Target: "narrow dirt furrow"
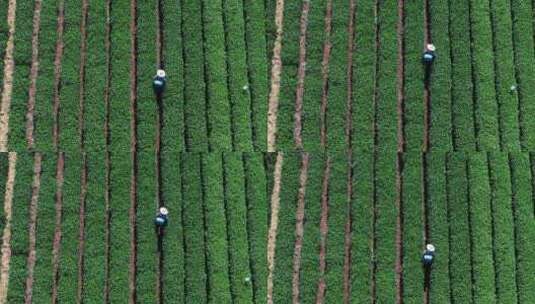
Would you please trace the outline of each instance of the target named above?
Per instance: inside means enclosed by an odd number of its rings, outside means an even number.
[[[295,232],[296,236],[294,251],[293,262],[292,293],[293,303],[296,304],[300,303],[299,297],[300,295],[300,276],[301,254],[303,243],[305,212],[305,197],[308,175],[309,157],[309,153],[303,153],[302,158],[301,169],[299,181],[299,185],[296,215],[296,228]]]
[[[427,152],[430,148],[430,140],[429,136],[430,128],[431,98],[431,94],[430,89],[429,82],[424,82],[424,127],[423,152]],[[430,43],[432,43],[431,32],[430,12],[429,7],[429,0],[425,0],[424,3],[424,46]]]
[[[319,263],[319,270],[320,276],[317,288],[316,297],[316,304],[323,304],[326,290],[325,276],[326,266],[326,241],[328,230],[328,218],[329,200],[329,196],[328,189],[329,191],[330,163],[330,157],[327,157],[323,177],[322,185],[321,206],[320,229],[320,233],[321,237],[320,240]]]
[[[11,239],[11,228],[12,208],[16,171],[17,154],[14,152],[9,152],[9,163],[7,180],[5,189],[4,204],[5,221],[6,221],[2,236],[1,258],[0,279],[0,304],[6,303],[8,282],[9,278],[9,267],[11,255],[11,249],[10,245]]]
[[[278,217],[280,202],[281,179],[283,160],[283,154],[279,152],[277,155],[273,175],[273,185],[271,197],[271,216],[268,234],[267,255],[268,272],[267,285],[267,304],[273,304],[273,274],[275,263],[275,253],[278,224]]]
[[[297,150],[303,150],[302,133],[302,115],[303,105],[304,85],[306,69],[306,39],[308,24],[308,17],[310,5],[310,0],[304,0],[303,2],[301,16],[300,27],[299,50],[299,63],[297,75],[296,102],[295,100],[294,129],[294,139]]]
[[[325,148],[327,141],[327,133],[326,124],[328,97],[328,81],[329,65],[330,53],[332,45],[330,40],[332,25],[331,27],[332,13],[332,0],[328,0],[326,8],[325,21],[325,31],[324,29],[325,41],[323,50],[322,65],[322,96],[320,110],[320,143],[322,148]]]
[[[78,251],[78,262],[77,266],[78,272],[78,276],[77,303],[81,303],[83,288],[84,259],[85,241],[85,210],[87,194],[87,154],[83,153],[82,157],[81,180],[81,184],[79,214],[79,228]]]
[[[0,152],[7,152],[7,141],[9,117],[11,101],[11,96],[13,88],[13,76],[15,65],[13,56],[14,48],[15,19],[16,11],[16,0],[9,0],[7,19],[8,29],[8,38],[6,46],[4,61],[4,70],[3,85],[0,109]]]
[[[56,169],[56,182],[55,205],[55,209],[56,213],[55,218],[55,229],[53,245],[53,272],[52,295],[52,303],[56,303],[58,294],[59,268],[59,258],[61,239],[61,229],[62,215],[63,195],[64,171],[64,162],[65,158],[63,152],[59,152]]]
[[[40,153],[34,153],[34,166],[32,190],[29,214],[29,241],[27,263],[27,274],[25,290],[25,304],[32,304],[32,294],[34,278],[34,270],[36,259],[36,233],[37,211],[37,207],[39,200],[41,170],[42,158]]]
[[[397,130],[398,142],[398,152],[404,152],[405,148],[404,111],[404,75],[405,71],[404,64],[405,63],[404,54],[404,0],[398,0],[398,18],[397,31],[398,51],[397,74],[397,104],[398,126]]]
[[[271,71],[271,81],[269,97],[267,121],[267,152],[275,152],[276,148],[277,117],[279,100],[280,86],[282,67],[281,56],[282,46],[283,24],[284,4],[284,0],[276,0],[275,16],[276,36],[273,49],[273,53]]]
[[[158,111],[155,150],[156,155],[155,172],[157,181],[156,186],[156,200],[159,207],[163,207],[165,204],[163,201],[161,193],[162,189],[162,170],[161,163],[162,165],[161,152],[161,138],[163,123],[163,102],[162,98],[158,97],[157,102]],[[162,0],[158,0],[157,10],[156,14],[157,20],[156,42],[157,50],[157,60],[159,68],[164,69],[164,57],[163,53],[164,45],[164,25],[163,18],[164,16]],[[159,230],[158,237],[157,275],[158,279],[156,283],[156,288],[158,303],[163,303],[164,299],[163,297],[164,263],[163,238],[163,230]]]
[[[427,157],[424,153],[421,157],[422,166],[421,177],[422,208],[423,212],[422,216],[423,218],[424,227],[423,236],[424,244],[428,244],[430,240],[429,223],[428,196],[429,190],[428,192],[427,173],[428,172],[427,165]],[[423,304],[429,304],[430,275],[426,271],[424,279],[424,287]]]
[[[399,152],[397,153],[396,170],[396,191],[397,195],[396,200],[396,206],[398,210],[396,229],[396,259],[395,263],[396,277],[396,286],[397,290],[396,297],[396,303],[403,303],[403,179],[402,175],[403,167],[403,155]]]
[[[84,152],[84,115],[85,93],[86,64],[87,58],[87,32],[88,6],[88,0],[82,0],[82,13],[80,33],[81,33],[80,61],[80,65],[79,80],[80,84],[79,93],[79,111],[78,122],[80,150]]]
[[[61,64],[63,53],[64,45],[63,41],[64,27],[64,2],[60,1],[58,13],[57,26],[57,34],[56,49],[54,63],[54,95],[53,118],[54,122],[53,127],[53,144],[54,150],[58,150],[59,136],[59,117],[60,95],[61,71]]]
[[[129,264],[129,303],[133,304],[136,303],[136,277],[137,245],[136,213],[137,205],[137,150],[137,119],[136,115],[137,111],[137,98],[136,94],[137,90],[137,0],[131,0],[130,13],[131,18],[130,29],[131,34],[130,81],[130,107],[131,119],[130,123],[131,135],[131,142],[130,146],[131,160],[130,200],[131,204],[129,212],[130,234],[130,244],[131,248]]]
[[[352,229],[351,231],[352,223],[351,219],[352,217],[352,210],[351,206],[353,197],[353,161],[351,149],[348,155],[347,191],[347,216],[348,218],[346,222],[345,229],[344,254],[344,269],[343,273],[344,285],[344,304],[350,304],[351,289],[350,291],[351,281],[351,258],[352,236]]]
[[[30,75],[30,84],[28,94],[28,98],[26,118],[26,137],[28,148],[31,149],[34,147],[34,139],[33,135],[34,125],[34,116],[35,102],[37,79],[39,67],[39,42],[40,20],[41,8],[42,0],[36,0],[35,4],[33,20],[32,45],[32,53]]]

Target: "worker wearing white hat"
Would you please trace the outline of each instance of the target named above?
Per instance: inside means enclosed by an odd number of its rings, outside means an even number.
[[[435,249],[434,245],[430,244],[427,244],[422,257],[422,261],[423,265],[426,269],[430,269],[433,263],[435,256]]]
[[[427,44],[424,52],[422,57],[422,61],[424,65],[425,69],[425,78],[424,80],[427,86],[429,84],[429,80],[431,75],[433,62],[434,62],[436,58],[435,47],[433,44]]]
[[[156,95],[160,96],[163,92],[165,88],[166,80],[166,74],[164,70],[162,69],[158,69],[156,75],[153,79],[153,88]]]
[[[168,222],[168,211],[165,207],[161,207],[159,210],[157,215],[154,221],[156,226],[160,228],[162,228],[166,226]]]

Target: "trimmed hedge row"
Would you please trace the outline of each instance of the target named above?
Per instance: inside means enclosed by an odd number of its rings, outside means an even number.
[[[253,143],[255,151],[266,151],[267,135],[267,102],[269,89],[268,66],[268,54],[271,52],[267,50],[266,39],[266,12],[263,1],[243,0],[243,4],[245,20],[245,37],[247,53],[247,64],[250,87],[250,95],[252,106],[252,111]]]
[[[185,302],[206,303],[207,299],[208,273],[206,273],[207,268],[206,261],[205,229],[203,209],[203,197],[201,181],[201,163],[200,154],[196,153],[181,154],[181,161],[183,204],[183,219],[185,252],[185,263],[186,267],[185,276]]]
[[[372,258],[373,251],[372,242],[374,230],[373,224],[374,206],[374,158],[372,153],[361,153],[355,152],[353,157],[354,161],[353,168],[353,197],[351,213],[352,213],[352,231],[351,268],[351,303],[370,303],[372,300],[371,293],[373,265],[374,261]]]
[[[331,175],[329,181],[329,194],[328,227],[328,233],[326,237],[326,255],[325,259],[326,263],[325,278],[326,287],[325,303],[342,303],[344,298],[344,280],[343,275],[345,250],[345,227],[349,214],[349,205],[350,201],[347,195],[347,173],[348,167],[346,155],[343,153],[334,155],[331,157]]]
[[[248,238],[248,220],[245,185],[244,166],[242,158],[240,153],[228,153],[223,156],[225,189],[225,208],[229,248],[228,252],[229,266],[230,286],[233,302],[240,303],[253,303],[253,290],[252,281],[247,281],[247,278],[251,278],[252,272],[250,260]]]
[[[105,199],[106,184],[105,163],[105,156],[101,153],[95,153],[87,156],[86,160],[87,174],[87,191],[85,207],[84,255],[82,300],[84,303],[104,301],[105,297],[104,291],[107,280],[106,273],[108,259],[106,255],[107,250],[106,235],[108,227],[106,221],[108,212]]]
[[[11,228],[11,252],[9,276],[7,296],[7,303],[24,303],[25,286],[27,274],[27,263],[29,239],[29,210],[32,190],[33,170],[34,161],[33,160],[33,154],[29,153],[21,153],[17,155],[16,178],[13,192]]]
[[[161,166],[162,184],[160,185],[162,194],[161,198],[170,215],[169,219],[169,223],[165,230],[166,237],[163,243],[164,266],[163,271],[162,285],[163,298],[165,303],[183,303],[185,298],[184,287],[185,276],[184,251],[184,231],[182,223],[183,205],[181,187],[182,187],[180,163],[180,155],[177,153],[161,153]]]
[[[495,268],[496,300],[497,303],[515,303],[517,300],[515,249],[514,230],[514,223],[512,207],[512,200],[511,179],[507,153],[491,153],[489,156],[489,172],[491,187],[491,202],[493,241],[493,248]]]
[[[227,55],[227,61],[228,89],[230,106],[232,137],[232,146],[234,151],[252,151],[254,138],[252,116],[252,102],[248,77],[247,56],[243,0],[225,0],[223,3],[223,10],[226,39],[225,43]]]
[[[202,185],[204,206],[205,240],[207,271],[209,286],[207,284],[208,302],[215,303],[231,303],[231,283],[229,279],[229,265],[230,267],[229,254],[236,249],[231,246],[231,241],[230,236],[227,231],[231,229],[226,218],[226,200],[224,190],[224,186],[222,182],[224,177],[223,168],[224,165],[221,153],[210,153],[201,155],[202,163]]]
[[[322,62],[325,37],[325,13],[327,0],[314,1],[310,1],[309,8],[308,23],[306,41],[306,65],[304,85],[302,124],[302,132],[303,146],[305,151],[321,151],[320,142],[320,111],[321,107],[323,82],[322,75]]]
[[[183,11],[179,0],[172,1],[163,1],[163,21],[165,25],[163,37],[163,60],[167,77],[166,91],[162,99],[163,115],[163,122],[161,134],[162,151],[170,151],[177,152],[186,150],[185,139],[185,135],[184,114],[185,110],[184,103],[184,77],[190,77],[184,74],[184,61],[183,57],[184,47],[184,42],[182,39],[182,19]]]
[[[376,54],[376,29],[377,25],[375,12],[376,0],[362,0],[357,6],[355,14],[355,24],[353,68],[353,147],[357,147],[365,151],[372,151],[374,144],[374,134],[375,110],[374,106],[376,86],[376,70],[377,56],[370,56],[370,54]]]
[[[510,92],[510,86],[516,83],[515,74],[515,70],[514,53],[512,37],[512,24],[510,3],[503,1],[490,1],[490,5],[492,25],[494,54],[495,84],[496,96],[498,104],[498,119],[501,148],[505,150],[518,150],[520,147],[519,112],[518,114],[519,105],[518,94]]]
[[[424,272],[421,263],[421,257],[422,251],[425,246],[423,237],[424,225],[424,217],[422,190],[422,155],[419,153],[401,155],[403,161],[402,184],[402,220],[403,230],[402,238],[403,244],[402,259],[403,271],[402,275],[403,285],[403,301],[406,303],[414,303],[423,302],[424,278]]]
[[[233,142],[231,121],[230,118],[231,110],[228,87],[228,80],[225,43],[225,29],[223,23],[223,7],[222,0],[215,0],[213,1],[202,1],[202,21],[203,31],[205,80],[206,82],[206,101],[207,108],[206,117],[208,125],[208,134],[209,148],[213,151],[231,150]]]
[[[136,186],[136,220],[135,218],[137,255],[136,262],[136,298],[139,303],[152,303],[157,302],[156,286],[159,279],[158,274],[158,261],[157,257],[159,252],[158,243],[158,236],[153,221],[159,206],[157,194],[157,179],[155,167],[156,161],[156,157],[154,153],[148,152],[146,153],[138,153],[136,175],[137,175]]]
[[[428,190],[426,200],[426,205],[428,217],[429,233],[429,242],[433,244],[437,249],[437,257],[434,263],[430,278],[429,303],[446,303],[450,301],[450,270],[449,266],[450,262],[449,253],[450,249],[449,236],[450,231],[449,226],[448,187],[446,159],[444,153],[429,153],[425,155],[426,159],[426,185]]]
[[[249,250],[250,264],[252,278],[254,303],[264,303],[266,298],[267,274],[267,245],[269,205],[266,179],[263,158],[263,154],[256,153],[243,154],[247,211],[247,228],[249,244]]]
[[[325,159],[324,155],[320,153],[309,154],[309,162],[307,182],[305,196],[305,209],[303,229],[304,233],[302,246],[299,278],[300,282],[300,301],[303,303],[314,303],[316,299],[317,287],[320,276],[319,269],[319,249],[321,241],[320,227],[321,209],[322,182],[324,173]]]
[[[279,150],[284,151],[290,151],[294,150],[294,138],[293,134],[297,78],[297,73],[299,62],[300,19],[302,8],[302,1],[284,2],[283,32],[282,37],[282,49],[281,54],[282,68],[280,82],[280,88],[279,103],[277,119],[276,145]]]
[[[490,303],[494,301],[495,297],[495,279],[493,254],[492,215],[488,165],[487,156],[483,153],[471,153],[468,160],[468,165],[469,205],[469,211],[471,242],[471,260],[473,292],[473,298],[475,302],[482,303]]]
[[[193,152],[207,151],[209,146],[208,142],[207,109],[206,99],[207,97],[207,85],[204,78],[205,72],[205,68],[203,63],[205,59],[202,36],[199,31],[202,26],[202,2],[195,0],[186,0],[182,2],[182,32],[184,71],[184,122],[187,127],[185,136],[186,150]]]
[[[292,271],[288,271],[293,268],[293,256],[295,244],[295,234],[296,212],[297,198],[299,186],[299,178],[301,163],[301,158],[299,153],[288,153],[284,155],[284,162],[282,172],[280,198],[279,220],[276,239],[275,258],[275,264],[273,278],[273,302],[276,303],[292,298]]]
[[[471,230],[468,201],[469,200],[466,156],[462,153],[453,153],[447,155],[446,166],[446,171],[448,201],[449,245],[450,297],[450,301],[457,303],[468,303],[473,299],[472,290],[473,290],[471,274],[471,257],[470,234]]]
[[[106,34],[107,23],[106,8],[107,2],[103,0],[89,3],[87,23],[86,25],[87,41],[87,50],[84,101],[84,122],[83,126],[84,130],[83,146],[85,151],[91,151],[100,152],[105,150],[106,146],[106,138],[104,135],[104,126],[106,118],[106,108],[104,104],[109,68],[107,65],[106,42]]]
[[[131,69],[129,60],[125,60],[125,55],[128,59],[131,54],[130,41],[131,43],[130,23],[130,19],[134,16],[130,16],[130,3],[127,1],[113,1],[111,5],[111,39],[113,46],[111,49],[111,78],[109,123],[110,131],[110,151],[120,154],[129,151],[130,147],[130,135],[131,131],[130,126],[131,117],[130,104],[130,75]],[[127,297],[119,297],[120,301]]]
[[[82,4],[69,1],[65,1],[64,5],[65,9],[65,13],[63,43],[63,54],[61,66],[61,72],[59,118],[59,137],[58,148],[62,151],[79,151],[81,142],[79,125],[80,111],[80,88],[86,84],[80,84],[80,71],[83,67],[81,65],[81,56],[80,52],[83,38],[81,34],[80,28],[82,20]],[[87,50],[92,46],[87,45]],[[124,59],[124,53],[122,58]]]
[[[424,16],[425,12],[424,1],[409,1],[405,3],[404,12],[404,51],[403,55],[404,65],[404,86],[403,90],[404,96],[404,134],[406,151],[422,151],[424,142],[424,115],[425,111],[424,102],[424,78],[425,72],[421,62],[422,51],[422,47],[424,39]]]
[[[9,132],[8,145],[10,151],[22,151],[26,150],[25,128],[25,116],[27,112],[28,93],[30,82],[30,73],[32,58],[32,43],[33,17],[35,2],[17,2],[16,13],[13,57],[14,65],[10,112],[9,117]],[[1,73],[5,72],[2,69]]]
[[[514,233],[516,260],[516,278],[518,297],[518,303],[530,303],[535,301],[535,278],[532,274],[535,273],[535,261],[533,258],[535,249],[533,245],[535,242],[535,232],[532,193],[532,184],[526,181],[532,181],[529,158],[526,153],[513,153],[509,159],[511,173],[513,213],[514,221]]]

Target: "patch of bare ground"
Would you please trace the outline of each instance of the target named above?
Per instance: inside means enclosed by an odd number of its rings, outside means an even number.
[[[281,57],[282,45],[283,23],[284,0],[276,0],[275,17],[276,37],[274,42],[271,75],[271,84],[269,98],[267,120],[267,152],[275,152],[276,147],[277,118],[279,99],[282,66]]]
[[[16,171],[17,154],[14,152],[9,152],[9,163],[5,194],[4,199],[4,209],[6,225],[3,231],[1,252],[2,256],[1,258],[0,281],[0,304],[6,303],[9,277],[9,268],[11,253],[10,241],[11,239],[11,230],[12,208]]]
[[[11,96],[13,87],[14,59],[13,57],[14,47],[15,20],[16,16],[16,0],[9,0],[7,19],[8,29],[8,38],[6,46],[4,61],[4,69],[3,86],[0,109],[0,152],[7,152],[8,129],[11,100]]]
[[[295,232],[296,238],[294,250],[293,263],[292,292],[293,304],[299,304],[299,287],[301,255],[304,231],[304,220],[305,198],[306,188],[308,175],[309,157],[309,153],[302,153],[302,157],[301,170],[299,180],[299,185],[297,205],[296,216],[296,228]]]
[[[57,150],[59,142],[59,118],[60,96],[61,70],[61,62],[63,54],[64,45],[63,41],[64,27],[64,2],[60,1],[58,12],[57,23],[57,35],[55,55],[54,64],[54,92],[53,119],[54,122],[53,127],[53,144],[54,150]]]
[[[273,188],[271,196],[271,214],[270,225],[268,233],[267,256],[268,269],[267,288],[267,304],[273,304],[273,273],[275,265],[275,253],[278,224],[278,217],[280,202],[281,179],[283,160],[283,154],[279,152],[276,158],[273,180]]]
[[[332,45],[330,40],[332,25],[331,26],[332,14],[332,0],[328,0],[326,8],[325,21],[325,39],[323,51],[322,66],[322,96],[320,110],[320,142],[323,149],[326,145],[327,136],[326,121],[326,116],[328,100],[328,81],[329,65],[330,53]]]
[[[322,186],[321,205],[320,228],[320,240],[319,263],[319,267],[320,277],[317,288],[316,299],[316,304],[323,304],[326,290],[325,276],[326,266],[326,241],[328,230],[328,219],[329,197],[328,192],[329,188],[330,166],[330,159],[331,158],[327,157],[323,177]]]
[[[299,63],[297,76],[296,99],[295,103],[294,126],[294,140],[297,149],[301,150],[303,149],[302,134],[302,114],[303,106],[304,84],[306,69],[306,38],[308,23],[308,17],[310,4],[310,0],[305,0],[303,1],[300,25],[299,52]]]

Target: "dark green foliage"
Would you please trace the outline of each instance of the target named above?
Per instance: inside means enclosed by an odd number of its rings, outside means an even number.
[[[468,186],[466,156],[462,153],[452,153],[447,155],[446,166],[447,189],[448,197],[449,248],[449,267],[451,284],[450,291],[451,297],[450,301],[457,303],[468,303],[473,299],[472,292],[471,265],[470,226]]]
[[[17,170],[12,203],[11,236],[11,252],[7,299],[7,303],[24,303],[25,284],[27,275],[26,263],[28,255],[29,235],[29,210],[32,192],[33,171],[34,167],[33,154],[27,153],[20,153],[17,157],[17,163],[16,168]]]
[[[244,168],[242,158],[240,153],[229,153],[224,155],[225,193],[226,216],[228,231],[228,245],[229,269],[232,297],[233,301],[237,303],[253,303],[253,287],[251,282],[247,282],[245,278],[250,278],[251,274],[248,237],[248,225],[242,225],[248,221],[246,198]]]
[[[247,211],[247,227],[249,243],[249,251],[254,297],[254,303],[264,303],[266,298],[267,274],[267,249],[268,217],[269,203],[266,185],[265,169],[263,162],[263,154],[257,153],[248,153],[243,155],[245,178],[245,184]]]
[[[34,6],[34,2],[28,1],[17,3],[15,24],[14,45],[13,56],[14,62],[13,85],[9,118],[9,150],[22,151],[26,150],[25,129],[25,116],[27,111],[28,95],[28,91],[30,83],[30,71],[32,59],[32,35]],[[5,72],[2,69],[1,73]]]
[[[351,211],[352,215],[352,242],[351,259],[352,263],[351,270],[351,299],[352,303],[369,303],[372,301],[371,294],[372,262],[372,250],[373,228],[374,188],[373,155],[370,153],[362,153],[356,152],[353,156],[353,199]]]
[[[295,230],[296,208],[297,196],[299,185],[299,178],[301,163],[301,158],[299,154],[295,153],[289,153],[284,155],[284,160],[282,170],[279,217],[276,240],[275,257],[275,264],[273,278],[273,301],[276,303],[290,299],[292,295],[292,272],[288,270],[292,269],[295,240]]]
[[[84,258],[83,287],[82,299],[85,303],[92,302],[101,302],[104,298],[104,289],[106,282],[106,269],[107,265],[106,248],[107,218],[107,208],[105,198],[106,183],[105,167],[105,159],[103,154],[98,153],[88,154],[86,158],[87,178],[87,193],[85,205]]]
[[[5,191],[9,165],[8,154],[9,153],[0,153],[0,231],[2,231],[3,233],[5,227],[6,221],[4,210],[4,195]]]
[[[516,303],[517,299],[517,295],[515,259],[514,228],[512,204],[511,180],[508,159],[508,155],[504,153],[490,153],[489,158],[490,178],[492,199],[491,203],[492,217],[493,245],[494,255],[496,287],[496,297],[497,303]]]
[[[206,94],[207,114],[209,145],[211,151],[216,151],[229,150],[232,148],[231,125],[230,117],[231,111],[229,103],[229,93],[227,85],[227,68],[226,61],[227,55],[225,51],[225,29],[223,25],[223,7],[222,0],[215,0],[213,1],[202,1],[202,22],[203,30],[205,79],[207,87]]]
[[[204,229],[203,196],[201,184],[201,162],[200,155],[196,153],[181,154],[181,161],[183,204],[183,211],[182,215],[184,228],[185,260],[186,269],[185,274],[185,302],[207,303],[207,276],[206,253]]]
[[[83,126],[84,138],[83,146],[85,151],[94,151],[99,152],[104,151],[106,143],[106,139],[104,135],[104,127],[106,116],[106,108],[104,105],[108,72],[106,48],[106,18],[106,1],[101,0],[97,1],[93,1],[89,3],[87,23],[86,27],[87,35],[87,54],[85,76],[84,109],[84,122]]]
[[[266,43],[266,27],[265,22],[267,19],[263,1],[245,0],[243,2],[245,25],[245,36],[247,52],[247,64],[250,87],[250,96],[252,104],[252,118],[254,149],[257,151],[265,151],[267,139],[267,103],[269,87],[268,70],[269,59],[267,55],[268,53]]]
[[[4,83],[3,82],[4,73],[3,75],[4,67],[4,62],[6,43],[8,39],[8,33],[9,33],[7,21],[8,3],[10,2],[7,0],[1,0],[0,3],[0,83]],[[0,88],[0,94],[3,89],[3,84]]]
[[[225,215],[225,203],[223,177],[223,161],[221,153],[210,153],[201,155],[202,161],[202,184],[204,196],[204,210],[206,233],[205,231],[207,273],[208,277],[209,287],[207,291],[208,295],[208,302],[213,303],[231,303],[231,291],[229,279],[229,253],[236,249],[230,246],[231,239],[227,234],[227,229],[232,229],[227,223]]]
[[[471,259],[473,279],[473,295],[475,303],[491,303],[495,302],[495,280],[492,237],[492,215],[488,165],[486,154],[482,153],[471,153],[468,162],[468,177],[470,190],[469,195],[469,211],[472,255]]]

